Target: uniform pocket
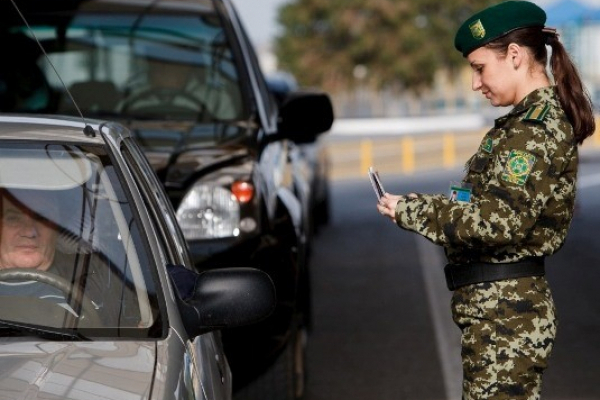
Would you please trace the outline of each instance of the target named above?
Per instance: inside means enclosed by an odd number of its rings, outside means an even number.
[[[475,173],[479,174],[486,170],[486,169],[491,162],[493,158],[491,154],[486,154],[478,153],[470,160],[469,167],[469,172]]]

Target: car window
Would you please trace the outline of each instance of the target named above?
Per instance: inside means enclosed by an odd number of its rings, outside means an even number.
[[[54,144],[9,143],[2,142],[0,149],[0,286],[0,320],[77,330],[93,330],[93,336],[144,337],[155,335],[160,321],[154,276],[150,270],[151,261],[143,234],[114,166],[103,147]]]
[[[230,14],[231,18],[239,28],[238,33],[238,39],[241,46],[243,46],[247,55],[247,59],[250,64],[248,70],[252,78],[256,83],[256,89],[260,92],[260,96],[255,96],[259,107],[264,107],[265,117],[265,127],[269,130],[275,129],[277,117],[277,106],[274,97],[269,90],[263,75],[260,64],[252,43],[247,34],[246,30],[242,28],[242,24],[235,9],[231,9]]]
[[[260,68],[259,62],[253,50],[250,46],[250,44],[246,38],[249,48],[250,61],[253,66],[251,70],[256,80],[258,89],[261,93],[259,99],[262,99],[267,120],[266,123],[271,129],[275,129],[276,125],[277,112],[277,107],[274,98],[268,88]]]
[[[111,3],[108,10],[85,10],[85,3],[71,15],[50,13],[36,15],[30,29],[24,26],[11,28],[10,35],[2,38],[3,43],[21,43],[32,51],[26,56],[4,63],[0,68],[0,81],[6,81],[7,88],[5,105],[0,104],[4,111],[45,111],[74,114],[76,109],[64,86],[68,87],[81,111],[87,116],[193,121],[234,121],[247,119],[248,107],[244,104],[237,65],[218,17],[210,8],[198,8],[197,13],[160,8],[160,2],[152,6],[120,7],[118,3]],[[8,83],[17,76],[32,87],[26,92]],[[35,51],[34,33],[48,54],[48,60],[39,50]]]

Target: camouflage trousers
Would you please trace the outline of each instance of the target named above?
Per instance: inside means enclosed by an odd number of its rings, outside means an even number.
[[[540,399],[542,375],[553,347],[557,324],[553,299],[546,279],[542,277],[528,277],[517,279],[471,285],[460,288],[455,291],[452,298],[452,309],[454,321],[462,331],[463,400],[488,399],[501,400],[529,400]]]

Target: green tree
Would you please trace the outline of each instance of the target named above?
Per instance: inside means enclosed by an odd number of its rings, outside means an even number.
[[[351,89],[359,83],[375,89],[386,87],[396,90],[410,90],[417,92],[431,85],[435,72],[441,68],[452,70],[465,63],[461,56],[454,48],[454,35],[460,23],[476,11],[496,1],[483,0],[292,0],[279,9],[278,22],[283,31],[275,40],[275,49],[281,68],[292,72],[302,85],[321,87],[332,92]]]

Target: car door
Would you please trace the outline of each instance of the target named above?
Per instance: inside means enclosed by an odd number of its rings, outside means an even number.
[[[159,232],[158,240],[166,251],[166,256],[170,264],[177,265],[192,266],[183,235],[178,227],[172,207],[158,179],[137,146],[132,140],[126,140],[121,150],[124,158],[131,160],[129,166],[135,166],[131,172],[136,180],[148,209],[156,232]],[[231,375],[221,342],[220,331],[206,333],[198,336],[192,341],[186,339],[187,357],[186,363],[190,363],[192,374],[191,379],[194,390],[201,387],[202,395],[211,400],[231,400]]]

